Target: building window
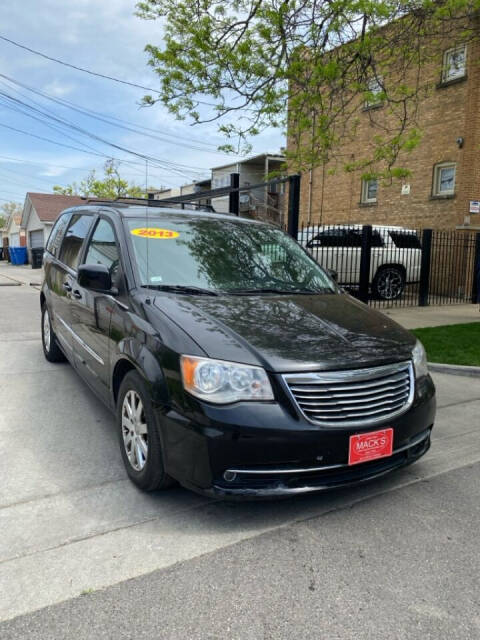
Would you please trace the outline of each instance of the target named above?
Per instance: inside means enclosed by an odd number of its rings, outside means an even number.
[[[362,192],[361,203],[367,204],[376,203],[377,201],[378,182],[376,178],[362,181]]]
[[[447,50],[444,54],[442,80],[444,83],[461,78],[465,77],[466,73],[466,45]]]
[[[219,188],[226,187],[230,186],[231,180],[229,172],[224,174],[220,174],[212,177],[212,188]]]
[[[453,195],[455,191],[456,163],[443,163],[435,166],[434,170],[433,191],[433,196],[444,196]]]
[[[376,78],[371,78],[367,85],[367,90],[370,95],[365,101],[364,108],[367,109],[380,106],[382,105],[382,100],[383,88],[380,79]]]

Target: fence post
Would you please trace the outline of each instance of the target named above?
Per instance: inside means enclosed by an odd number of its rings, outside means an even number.
[[[298,236],[299,218],[300,196],[300,175],[296,174],[288,177],[289,185],[287,230],[288,234],[296,240]]]
[[[371,260],[372,225],[363,225],[362,230],[360,266],[359,289],[358,297],[363,303],[368,303],[369,295],[370,268]]]
[[[229,212],[239,217],[239,200],[240,196],[239,187],[239,173],[230,173],[230,187],[235,190],[229,192]]]
[[[419,306],[428,306],[429,289],[430,279],[431,251],[433,229],[424,229],[422,235],[422,245],[421,268],[420,274],[419,295],[418,302]]]
[[[476,233],[475,241],[474,262],[473,268],[472,289],[471,296],[473,305],[480,301],[480,233]]]

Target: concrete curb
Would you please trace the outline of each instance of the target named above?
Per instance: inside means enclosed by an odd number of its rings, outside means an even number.
[[[439,363],[430,363],[429,361],[428,366],[429,370],[433,372],[443,373],[453,375],[457,375],[471,377],[480,377],[480,367],[470,366],[454,365]]]

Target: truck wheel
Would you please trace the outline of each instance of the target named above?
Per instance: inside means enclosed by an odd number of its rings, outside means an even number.
[[[66,359],[57,342],[56,336],[53,330],[50,319],[50,314],[47,305],[43,304],[41,312],[41,324],[42,344],[45,357],[49,362],[64,362]]]
[[[405,286],[405,273],[398,267],[392,266],[390,267],[383,267],[379,268],[373,280],[372,289],[374,296],[386,300],[394,300],[399,298],[403,293]]]
[[[151,401],[149,392],[140,375],[135,371],[130,371],[124,378],[120,386],[117,403],[117,422],[119,439],[122,457],[129,477],[136,486],[145,491],[151,491],[167,488],[174,484],[174,480],[165,472],[159,431],[160,427]]]

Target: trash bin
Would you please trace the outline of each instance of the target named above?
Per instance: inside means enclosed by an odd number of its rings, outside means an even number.
[[[27,251],[26,247],[10,247],[9,250],[12,265],[24,265],[27,261]]]
[[[31,248],[31,263],[32,269],[37,269],[42,267],[43,260],[43,256],[44,248],[42,247]]]

